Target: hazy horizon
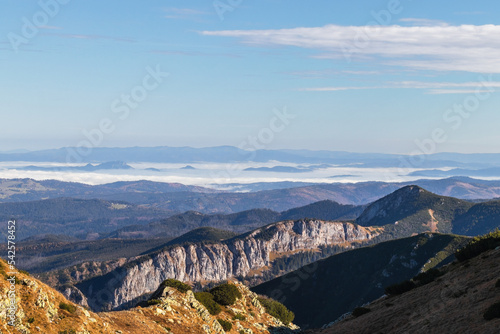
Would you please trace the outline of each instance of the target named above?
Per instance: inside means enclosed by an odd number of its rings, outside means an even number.
[[[316,152],[324,151],[327,152],[337,152],[363,154],[383,154],[400,156],[409,156],[417,154],[430,155],[424,152],[417,152],[418,148],[413,152],[378,151],[369,151],[359,150],[359,151],[340,149],[318,149],[312,148],[282,147],[274,147],[272,148],[264,148],[264,150],[278,151],[287,150],[295,150],[299,151],[302,150]],[[99,146],[99,148],[107,149],[120,148],[155,148],[159,147],[180,148],[188,148],[201,149],[223,147],[239,148],[235,145],[225,144],[210,146],[212,145],[180,145],[176,146],[172,145],[133,145]],[[52,150],[58,150],[70,148],[76,148],[76,146],[63,145],[65,146],[45,146],[38,149],[29,149],[23,146],[16,148],[0,150],[0,154],[6,154],[41,151]],[[472,151],[443,151],[435,150],[432,154],[461,154],[465,155],[480,154],[493,154],[491,155],[500,154],[500,149],[492,152]],[[248,149],[248,151],[254,151],[254,149]]]

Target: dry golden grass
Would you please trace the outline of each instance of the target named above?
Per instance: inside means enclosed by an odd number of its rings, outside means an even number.
[[[433,282],[399,296],[382,298],[366,306],[372,311],[357,318],[350,317],[324,330],[311,330],[306,333],[339,334],[364,333],[368,334],[381,333],[403,333],[420,334],[437,333],[441,334],[456,333],[500,334],[500,319],[486,321],[483,317],[485,310],[491,305],[500,300],[500,289],[494,286],[500,275],[500,250],[488,252],[468,261],[449,265],[447,273]]]
[[[199,311],[200,305],[194,306],[192,292],[182,293],[174,289],[164,303],[143,308],[139,307],[124,311],[96,313],[89,311],[66,300],[64,296],[50,287],[22,272],[17,275],[16,292],[18,309],[16,327],[9,326],[6,311],[8,304],[7,294],[11,284],[6,280],[7,264],[0,259],[0,334],[10,333],[14,334],[25,333],[56,334],[65,333],[90,334],[164,334],[168,333],[179,334],[190,333],[197,334],[207,333],[202,327],[212,326],[219,319],[224,319],[233,323],[233,329],[227,333],[235,334],[244,329],[250,329],[254,333],[269,333],[266,326],[282,326],[277,320],[264,312],[262,307],[256,301],[256,296],[247,288],[240,284],[236,284],[242,295],[233,306],[224,307],[221,313],[215,317],[208,315],[208,311],[203,317]],[[234,319],[237,314],[245,316],[238,320]]]

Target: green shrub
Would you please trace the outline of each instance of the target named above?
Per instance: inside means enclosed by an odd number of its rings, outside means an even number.
[[[368,308],[362,307],[358,307],[354,309],[352,313],[353,316],[358,317],[370,312],[372,311]]]
[[[202,304],[203,304],[211,315],[216,315],[220,313],[221,311],[221,307],[214,300],[214,298],[212,294],[208,292],[198,292],[194,294],[195,298]]]
[[[490,306],[485,312],[483,316],[485,320],[491,320],[495,318],[500,318],[500,302],[499,302]]]
[[[161,285],[161,287],[171,287],[177,289],[179,292],[184,293],[192,289],[189,285],[174,279],[168,279],[164,281],[163,281]]]
[[[62,302],[59,304],[59,308],[73,314],[74,313],[75,313],[77,309],[74,305]]]
[[[28,276],[31,276],[30,273],[24,270],[18,269],[18,272]]]
[[[226,283],[215,287],[210,290],[210,292],[213,296],[215,301],[219,304],[224,306],[233,305],[237,299],[243,297],[239,291],[236,286],[228,283]]]
[[[293,312],[289,310],[282,304],[277,301],[273,300],[274,299],[260,297],[258,300],[266,310],[267,313],[274,317],[278,319],[286,325],[293,321],[295,316]]]
[[[407,280],[400,283],[394,284],[385,288],[385,293],[388,295],[397,295],[402,294],[415,288],[416,284],[411,281]]]
[[[239,320],[244,321],[246,320],[246,316],[245,316],[241,314],[238,314],[234,316],[233,319],[234,320]]]
[[[148,300],[147,303],[148,306],[157,305],[162,303],[161,300],[157,299],[150,299],[152,300]]]
[[[424,285],[432,282],[437,278],[443,275],[443,274],[439,269],[433,268],[431,269],[430,269],[425,272],[419,274],[413,278],[413,281],[417,281],[420,285]]]
[[[497,229],[496,231],[490,233],[483,236],[475,237],[468,245],[461,249],[455,252],[455,257],[461,262],[475,257],[486,251],[494,249],[500,245],[500,230]]]
[[[225,332],[226,330],[226,332],[231,330],[232,328],[232,323],[228,321],[221,319],[217,319],[220,324],[224,330]]]

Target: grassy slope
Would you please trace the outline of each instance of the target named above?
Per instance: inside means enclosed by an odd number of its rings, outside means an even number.
[[[444,268],[445,274],[433,282],[400,295],[382,298],[366,306],[370,312],[357,318],[350,317],[323,330],[311,330],[306,333],[337,334],[366,333],[489,333],[493,334],[500,333],[500,319],[486,320],[482,317],[486,309],[500,300],[500,288],[495,286],[500,276],[500,250],[492,250],[463,263],[454,263]]]
[[[255,292],[267,295],[283,303],[296,314],[296,323],[302,327],[319,327],[356,307],[379,297],[384,294],[384,287],[415,276],[423,266],[440,252],[447,249],[449,256],[461,244],[466,243],[465,238],[449,235],[425,234],[413,237],[380,243],[374,246],[358,249],[332,256],[265,283],[253,288]],[[434,261],[435,266],[445,263],[451,258],[440,253],[441,261]]]

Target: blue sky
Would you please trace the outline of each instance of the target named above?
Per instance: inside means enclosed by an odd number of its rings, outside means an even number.
[[[500,100],[497,91],[500,87],[500,4],[496,1],[354,1],[236,0],[204,1],[52,0],[34,1],[0,0],[0,54],[2,131],[0,151],[77,146],[86,140],[97,146],[190,146],[243,145],[250,137],[259,138],[259,148],[297,148],[396,153],[431,152],[498,152],[500,115]],[[273,126],[277,110],[294,116],[278,127]],[[125,104],[123,97],[134,92],[139,99]],[[149,76],[155,71],[162,73],[158,81]]]

